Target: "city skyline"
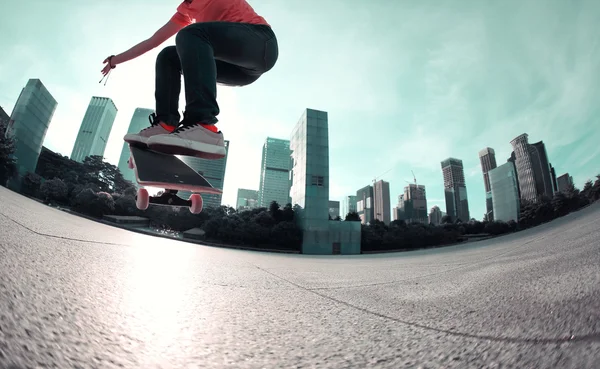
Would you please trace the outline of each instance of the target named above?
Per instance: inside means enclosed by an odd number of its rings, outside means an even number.
[[[511,155],[510,140],[523,132],[543,141],[557,174],[569,172],[578,188],[598,170],[600,132],[596,129],[600,94],[594,77],[598,68],[598,58],[592,53],[594,20],[600,5],[590,0],[574,5],[536,1],[520,2],[517,8],[504,4],[443,4],[432,9],[426,5],[406,2],[360,3],[350,8],[334,2],[317,5],[321,12],[315,13],[316,2],[274,3],[257,0],[251,4],[271,22],[282,45],[280,60],[273,70],[248,88],[217,88],[221,113],[219,126],[233,145],[228,161],[223,203],[235,206],[237,188],[258,188],[261,144],[267,136],[286,138],[296,122],[298,112],[307,107],[329,111],[331,177],[330,200],[342,200],[370,183],[371,178],[394,167],[383,179],[390,183],[391,198],[400,194],[413,169],[419,181],[427,186],[428,208],[436,205],[445,210],[443,184],[438,162],[447,156],[463,159],[470,212],[478,220],[485,212],[485,191],[477,152],[483,147],[494,147],[499,162]],[[47,9],[53,16],[31,14],[29,20],[50,30],[42,34],[19,27],[21,14],[28,14],[26,3],[11,2],[0,17],[2,30],[7,37],[0,41],[6,56],[0,63],[3,78],[0,105],[10,114],[20,90],[29,77],[40,78],[59,103],[46,138],[47,148],[69,156],[90,96],[110,96],[120,108],[105,153],[108,162],[117,165],[130,117],[138,106],[153,108],[154,59],[162,47],[114,70],[106,86],[99,84],[101,63],[107,55],[118,53],[149,34],[175,10],[171,2],[133,0],[110,7],[115,29],[107,34],[103,21],[97,15],[106,5],[94,3],[55,4]],[[359,34],[344,19],[371,13],[368,30]],[[148,21],[131,29],[128,15],[145,8]],[[406,16],[403,30],[384,31],[400,12]],[[365,47],[360,57],[350,58],[357,42]],[[308,57],[303,50],[311,50],[311,55],[332,55],[328,59]],[[306,34],[298,33],[296,25],[309,23]],[[381,43],[368,42],[373,37],[381,37]],[[174,44],[171,38],[163,46]],[[363,132],[369,128],[369,140]]]

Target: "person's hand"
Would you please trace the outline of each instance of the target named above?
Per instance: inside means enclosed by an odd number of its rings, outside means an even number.
[[[103,63],[107,63],[101,71],[101,72],[105,77],[109,72],[110,70],[115,68],[116,66],[114,59],[114,55],[111,55],[104,60]]]

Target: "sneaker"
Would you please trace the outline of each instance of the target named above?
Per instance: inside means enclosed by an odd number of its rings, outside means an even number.
[[[161,134],[153,136],[147,140],[147,145],[151,150],[167,154],[175,155],[192,156],[207,159],[219,159],[225,157],[226,153],[223,135],[220,131],[214,132],[214,126],[208,126],[213,129],[207,129],[201,124],[195,124],[191,125],[185,125],[180,127],[168,134]]]
[[[129,133],[124,136],[124,141],[130,144],[135,144],[139,146],[147,146],[147,142],[150,137],[157,135],[164,134],[168,134],[170,131],[166,128],[162,126],[156,118],[156,114],[152,113],[149,117],[150,127],[144,128],[140,132],[136,133]]]

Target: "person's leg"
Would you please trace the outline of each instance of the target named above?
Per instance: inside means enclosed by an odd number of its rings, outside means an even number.
[[[129,133],[125,135],[124,140],[129,143],[145,146],[149,138],[155,135],[162,134],[167,134],[174,131],[179,124],[180,116],[178,110],[178,104],[181,87],[181,68],[177,51],[175,46],[170,46],[165,48],[158,54],[155,69],[155,85],[156,113],[150,115],[150,126],[137,133]]]
[[[169,135],[156,136],[148,141],[148,145],[154,150],[172,154],[196,156],[213,159],[225,156],[223,136],[213,125],[217,122],[219,108],[216,99],[216,88],[217,82],[233,86],[242,86],[252,83],[274,66],[278,56],[277,41],[271,27],[227,22],[196,23],[183,29],[176,35],[176,45],[185,81],[186,107],[182,126]]]

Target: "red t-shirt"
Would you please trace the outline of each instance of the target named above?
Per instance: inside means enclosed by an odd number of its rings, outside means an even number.
[[[171,20],[183,26],[187,26],[193,23],[216,21],[269,25],[264,18],[258,15],[246,0],[191,0],[190,2],[184,1],[178,6],[177,11],[173,16]]]

